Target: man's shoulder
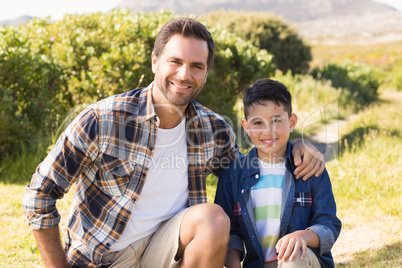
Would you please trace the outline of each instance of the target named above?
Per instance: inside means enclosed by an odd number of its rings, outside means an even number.
[[[230,124],[226,121],[229,119],[215,112],[201,104],[193,100],[191,103],[195,111],[197,119],[199,119],[201,123],[207,123],[212,127],[230,127]]]
[[[97,110],[97,112],[101,114],[108,113],[115,111],[124,111],[130,113],[134,111],[138,107],[138,103],[141,101],[141,97],[144,90],[144,88],[138,88],[129,91],[111,96],[101,100],[92,105],[93,109]]]

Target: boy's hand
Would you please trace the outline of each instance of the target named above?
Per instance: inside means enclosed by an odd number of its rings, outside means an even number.
[[[325,167],[324,157],[313,145],[306,141],[301,139],[297,139],[291,144],[293,145],[292,154],[294,158],[294,162],[297,167],[294,172],[296,179],[303,177],[303,180],[307,180],[309,178],[314,175],[317,177],[322,173]]]
[[[287,235],[283,237],[278,241],[276,246],[276,250],[278,254],[278,260],[282,261],[286,261],[288,258],[290,262],[291,261],[292,261],[296,258],[299,251],[301,249],[302,251],[300,259],[303,260],[305,256],[307,248],[307,242],[302,233],[297,231],[295,232]]]
[[[277,242],[276,246],[276,250],[278,254],[278,260],[283,261],[287,260],[292,261],[296,258],[300,249],[301,249],[301,255],[300,260],[303,260],[306,254],[307,250],[307,246],[318,248],[319,246],[319,239],[315,232],[311,230],[299,230],[284,236]]]
[[[225,266],[229,268],[241,268],[241,263],[240,258],[241,252],[237,250],[232,250],[228,251],[228,252],[226,264]]]

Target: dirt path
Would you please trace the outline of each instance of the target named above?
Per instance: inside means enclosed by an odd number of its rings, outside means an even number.
[[[396,243],[395,239],[401,242],[402,222],[398,218],[380,215],[375,218],[368,218],[353,210],[338,211],[338,216],[341,220],[343,225],[341,233],[332,250],[333,257],[336,263],[341,264],[349,263],[353,262],[355,253],[363,252],[367,250],[378,250],[392,243]],[[358,115],[353,115],[342,121],[337,121],[325,126],[315,135],[311,138],[316,146],[324,155],[326,161],[333,159],[337,160],[338,152],[338,143],[342,129],[349,122],[358,119]],[[341,267],[344,265],[337,265]]]

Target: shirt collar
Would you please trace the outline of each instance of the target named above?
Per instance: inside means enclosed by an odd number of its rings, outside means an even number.
[[[153,86],[153,82],[147,87],[142,89],[142,92],[140,93],[138,105],[139,105],[137,119],[139,123],[142,123],[153,118],[157,121],[159,126],[159,120],[155,111],[154,108],[152,94]]]
[[[154,108],[153,101],[152,93],[154,82],[152,82],[148,87],[144,88],[140,94],[139,99],[139,110],[137,119],[139,123],[142,123],[153,118],[154,118],[159,126],[159,118],[156,113]],[[198,115],[197,111],[196,102],[192,99],[185,110],[187,120],[192,119],[192,123],[194,123],[194,126],[200,126],[201,122],[201,118],[196,115]]]
[[[258,157],[257,150],[254,146],[247,155],[244,160],[247,168],[243,168],[241,173],[241,177],[244,178],[257,174],[259,174],[259,172]],[[291,143],[288,140],[287,146],[285,164],[286,167],[292,174],[295,169],[296,168],[294,164],[293,158],[291,153],[292,149]]]

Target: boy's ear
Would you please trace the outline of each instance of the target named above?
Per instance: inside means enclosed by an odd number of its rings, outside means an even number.
[[[297,119],[298,119],[296,114],[293,113],[290,117],[289,119],[290,125],[290,132],[294,132],[293,131],[297,123]]]
[[[242,119],[242,125],[246,133],[249,135],[249,129],[248,124],[246,119]]]

